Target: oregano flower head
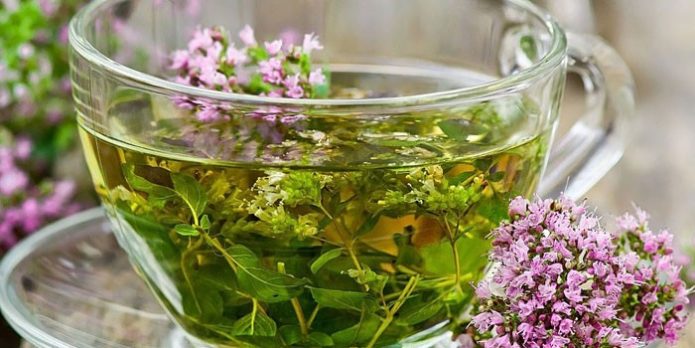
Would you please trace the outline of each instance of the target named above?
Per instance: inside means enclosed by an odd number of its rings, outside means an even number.
[[[587,211],[583,204],[576,204],[565,196],[555,200],[536,200],[532,202],[519,197],[509,204],[509,219],[492,232],[494,240],[490,260],[498,266],[490,279],[480,282],[476,290],[480,305],[471,325],[478,331],[477,340],[485,347],[536,347],[540,348],[573,347],[639,347],[656,339],[663,339],[668,343],[675,343],[686,321],[687,290],[679,277],[680,267],[676,266],[672,257],[671,234],[666,231],[655,233],[648,228],[647,214],[638,209],[636,216],[627,214],[617,219],[618,230],[610,234],[600,226],[598,218]]]
[[[319,98],[327,95],[326,76],[321,68],[311,69],[311,52],[323,49],[315,34],[306,34],[300,46],[281,39],[259,43],[256,39],[253,29],[247,25],[238,34],[241,44],[237,47],[227,31],[221,27],[197,28],[188,43],[187,49],[174,51],[171,55],[171,68],[177,71],[176,81],[187,85],[225,92],[298,99],[303,98]],[[194,111],[199,121],[208,122],[226,119],[229,108],[214,102],[185,98],[176,98],[177,106]],[[280,119],[284,123],[291,124],[303,118],[297,115],[289,115]],[[276,113],[271,113],[274,122]]]

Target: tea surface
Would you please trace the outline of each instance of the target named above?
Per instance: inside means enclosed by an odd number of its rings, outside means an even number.
[[[209,341],[235,345],[269,347],[292,346],[381,347],[407,340],[418,341],[456,327],[474,295],[471,284],[481,278],[486,267],[489,242],[486,237],[491,228],[506,216],[507,202],[516,195],[532,195],[543,167],[547,136],[541,135],[469,155],[460,147],[460,156],[422,156],[406,144],[413,139],[383,141],[359,151],[344,164],[317,165],[309,159],[302,166],[281,156],[267,164],[215,161],[180,154],[151,151],[146,147],[115,141],[83,126],[80,131],[95,185],[113,221],[121,245],[126,248],[151,287],[184,327]],[[400,151],[407,157],[401,162],[383,156]],[[471,144],[459,139],[452,139],[463,146]]]

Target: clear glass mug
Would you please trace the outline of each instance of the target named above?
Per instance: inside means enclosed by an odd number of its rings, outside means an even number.
[[[192,1],[154,0],[98,0],[89,4],[70,24],[70,37],[73,90],[85,153],[96,188],[110,216],[118,242],[176,323],[197,343],[230,346],[426,346],[461,329],[473,299],[473,284],[485,274],[488,230],[505,217],[507,200],[518,195],[556,195],[563,191],[575,199],[587,191],[622,155],[626,119],[633,111],[632,81],[628,69],[615,52],[596,37],[564,33],[553,19],[528,1],[334,0],[222,0]],[[331,72],[332,96],[324,99],[290,99],[222,93],[173,83],[167,53],[184,46],[196,26],[222,25],[233,32],[251,24],[260,40],[270,40],[283,33],[316,33],[326,48],[313,57],[315,64]],[[587,112],[551,150],[567,69],[582,76],[587,94]],[[227,121],[202,124],[191,111],[176,106],[181,97],[207,103],[226,109]]]

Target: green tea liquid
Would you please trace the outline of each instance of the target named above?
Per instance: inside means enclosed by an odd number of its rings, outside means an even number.
[[[185,328],[210,341],[235,346],[281,347],[286,346],[380,347],[401,342],[416,334],[435,335],[455,327],[474,296],[472,284],[483,276],[490,244],[485,236],[506,214],[507,202],[515,196],[533,194],[543,166],[547,138],[536,137],[473,156],[406,166],[269,166],[212,161],[181,155],[169,155],[116,142],[82,127],[81,135],[96,188],[115,225],[116,234],[162,302]]]

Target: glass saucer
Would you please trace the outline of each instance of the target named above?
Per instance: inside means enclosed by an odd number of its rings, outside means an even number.
[[[101,208],[96,208],[57,222],[37,232],[18,245],[7,254],[0,265],[0,308],[5,318],[22,337],[35,346],[43,348],[77,348],[148,347],[185,348],[194,346],[186,340],[184,333],[171,322],[147,287],[130,266],[127,256],[120,248],[110,230],[109,224]]]

